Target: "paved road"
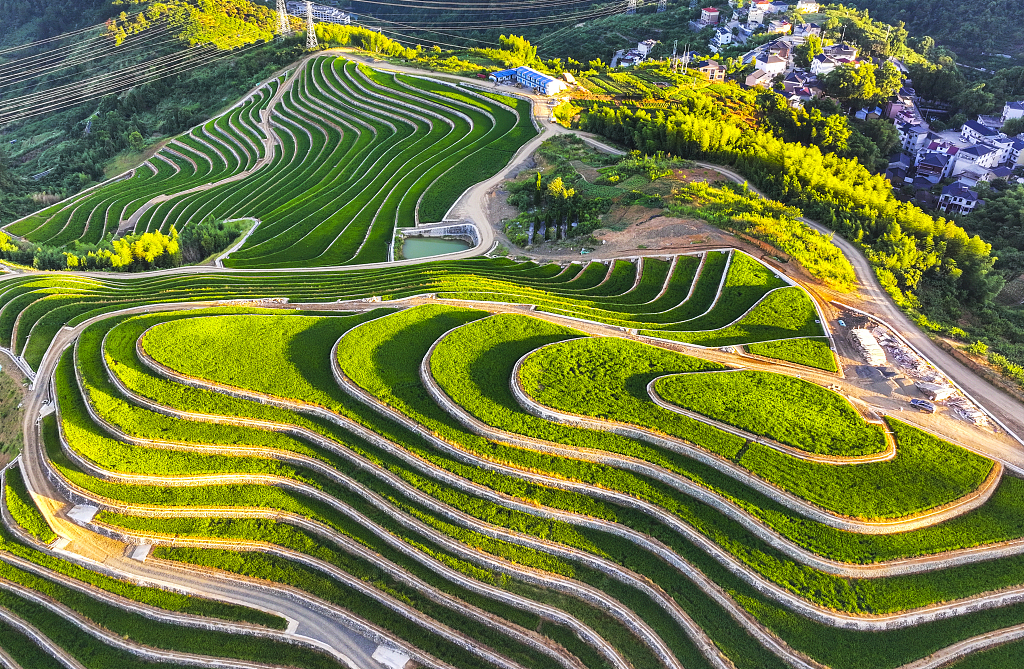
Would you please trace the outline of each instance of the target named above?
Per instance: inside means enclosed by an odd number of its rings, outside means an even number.
[[[25,400],[25,475],[42,509],[61,533],[72,539],[70,548],[83,555],[109,563],[136,575],[173,584],[177,587],[228,601],[240,601],[276,611],[298,623],[298,633],[323,641],[350,658],[359,669],[379,669],[379,665],[368,657],[374,645],[328,616],[318,614],[286,597],[263,593],[258,594],[238,582],[226,582],[200,574],[182,574],[155,564],[146,565],[123,559],[124,546],[83,529],[64,519],[62,512],[63,504],[43,475],[38,459],[42,451],[34,423],[48,395],[47,383],[38,383]],[[1024,407],[1014,399],[978,377],[927,338],[895,305],[881,288],[868,261],[854,245],[837,236],[833,239],[855,267],[864,310],[886,320],[915,346],[1015,432],[1024,435]],[[573,132],[538,118],[542,132],[522,148],[510,165],[498,174],[467,192],[462,203],[463,210],[479,227],[482,242],[475,248],[443,257],[450,259],[474,257],[490,249],[494,241],[494,226],[487,216],[486,193],[552,135]],[[62,329],[40,367],[39,379],[48,379],[55,365],[57,352],[73,340],[86,324],[71,331]],[[196,274],[212,272],[257,273],[263,270],[226,270],[214,267],[184,267],[150,273],[146,275]],[[432,261],[434,257],[388,263],[337,267],[344,270],[410,265]],[[615,154],[625,153],[583,133],[577,133],[596,148]],[[1006,446],[1001,458],[1012,462],[1021,460],[1023,449]],[[747,181],[741,175],[716,165],[700,164],[739,182]],[[424,75],[423,71],[397,66],[374,64],[378,68]],[[100,278],[124,278],[123,274],[92,272],[83,274]],[[292,272],[321,272],[330,268],[294,268]],[[825,233],[831,232],[815,222],[804,219],[808,224]],[[144,307],[140,312],[159,311],[168,307]]]
[[[277,613],[299,624],[293,632],[325,643],[348,665],[357,669],[383,669],[371,656],[377,645],[345,626],[331,616],[317,612],[287,596],[265,589],[257,589],[240,582],[192,571],[175,569],[163,565],[141,563],[125,558],[126,545],[85,529],[67,519],[65,513],[67,504],[56,492],[46,477],[41,464],[42,444],[35,423],[45,402],[51,401],[49,382],[60,354],[95,318],[72,329],[61,329],[41,364],[36,383],[25,399],[23,425],[25,444],[22,454],[22,471],[34,499],[58,534],[71,541],[64,549],[92,560],[106,564],[130,576],[169,585],[175,589],[232,603],[250,606]],[[168,306],[155,305],[129,310],[133,313],[149,313],[166,310]]]

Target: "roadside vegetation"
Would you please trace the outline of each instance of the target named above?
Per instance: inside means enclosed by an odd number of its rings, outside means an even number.
[[[991,469],[993,462],[944,441],[918,439],[914,428],[896,430],[897,456],[888,462],[843,466],[828,465],[801,460],[773,449],[715,429],[701,422],[660,408],[647,398],[646,385],[659,376],[690,372],[691,357],[631,341],[608,338],[585,338],[547,347],[526,359],[519,376],[527,393],[542,404],[569,413],[632,424],[677,437],[729,459],[759,477],[834,513],[864,519],[885,519],[912,515],[956,500],[979,488]],[[955,463],[936,468],[936,463]]]
[[[811,453],[843,457],[867,455],[883,451],[886,446],[883,432],[879,426],[868,424],[847,400],[834,392],[800,379],[770,372],[737,370],[739,371],[676,375],[660,378],[652,389],[668,402],[747,431]]]
[[[802,338],[769,342],[751,343],[745,347],[750,353],[764,357],[800,364],[830,372],[838,372],[838,367],[835,356],[826,338]]]

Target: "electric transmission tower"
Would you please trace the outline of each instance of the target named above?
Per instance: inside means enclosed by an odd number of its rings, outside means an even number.
[[[667,9],[667,0],[659,0],[658,4],[657,13],[662,13],[666,11]]]
[[[310,51],[319,49],[315,31],[312,6],[312,2],[307,0],[306,5],[306,29],[307,33],[306,42],[306,50]]]
[[[673,40],[673,47],[671,59],[671,68],[674,73],[676,69],[677,49],[678,40]]]
[[[278,36],[286,36],[291,34],[291,26],[286,7],[286,0],[277,0],[277,6],[276,11],[278,19]]]
[[[626,10],[626,15],[632,15],[636,13],[637,0],[628,0]]]

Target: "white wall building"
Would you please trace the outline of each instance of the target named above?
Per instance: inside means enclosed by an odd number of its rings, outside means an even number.
[[[334,7],[330,7],[319,4],[311,4],[312,12],[314,20],[322,22],[327,22],[347,25],[351,23],[351,16],[348,14]],[[286,3],[286,9],[289,14],[305,18],[306,16],[306,2],[290,1]]]
[[[1011,119],[1024,117],[1024,101],[1017,101],[1015,102],[1009,102],[1005,103],[1001,117],[1001,121],[1004,123]]]
[[[783,74],[787,68],[787,60],[775,54],[764,56],[758,56],[755,61],[755,68],[765,72],[773,76],[777,76]]]

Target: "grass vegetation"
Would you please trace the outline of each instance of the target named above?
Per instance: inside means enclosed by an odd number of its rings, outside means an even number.
[[[4,464],[14,457],[21,448],[23,439],[21,428],[23,412],[20,408],[25,394],[25,389],[20,370],[8,359],[4,357],[3,364],[7,369],[0,373],[0,463]]]
[[[822,507],[847,516],[876,519],[906,516],[953,501],[977,489],[990,470],[993,462],[939,439],[918,439],[913,428],[896,431],[898,453],[892,461],[850,466],[834,466],[803,461],[756,443],[745,444],[743,439],[715,430],[705,424],[658,407],[646,397],[646,385],[658,376],[688,372],[688,356],[627,340],[607,338],[585,338],[548,347],[527,359],[520,373],[526,391],[543,404],[568,412],[635,424],[686,440],[734,461],[752,473]],[[956,465],[936,468],[936,463],[949,461]]]
[[[515,610],[485,600],[439,578],[421,565],[389,549],[356,523],[342,519],[329,508],[282,493],[269,494],[258,486],[229,486],[197,492],[189,490],[172,491],[157,498],[161,503],[198,504],[194,495],[200,493],[204,504],[269,506],[315,517],[364,543],[457,597],[483,606],[507,618],[516,618]],[[533,567],[552,568],[551,560],[528,550],[457,528],[444,522],[420,505],[373,477],[356,473],[357,478],[420,519],[466,543]],[[464,561],[449,555],[432,541],[396,524],[374,507],[358,503],[359,498],[309,472],[295,472],[290,475],[312,484],[357,507],[365,514],[411,544],[474,578],[481,578],[482,572]],[[137,449],[129,449],[129,453],[111,452],[112,462],[117,462],[120,468],[148,459],[156,463],[155,469],[164,472],[193,473],[206,470],[218,464],[222,471],[267,471],[267,465],[252,468],[244,459],[208,458],[209,462],[193,465],[190,458],[176,457],[177,464],[168,465],[168,455],[157,453],[146,454]],[[482,509],[480,501],[471,502],[465,496],[440,486],[428,485],[424,479],[409,472],[391,457],[350,434],[312,425],[366,457],[388,465],[390,469],[417,483],[431,494],[462,507]],[[605,630],[611,638],[623,637],[619,625],[574,600],[550,591],[543,591],[486,573],[486,579],[531,597],[566,608],[596,629]],[[558,626],[547,624],[550,633],[582,658],[593,652]],[[352,466],[343,459],[306,446],[305,450],[323,459],[341,471],[350,471]],[[121,488],[106,487],[105,494],[129,495],[135,500],[137,493]],[[279,435],[270,433],[261,444],[281,447]],[[321,338],[319,342],[325,356],[329,354],[330,340]],[[219,435],[218,443],[232,443],[233,433]],[[166,426],[159,431],[164,437],[183,432],[180,428],[168,434]],[[560,573],[575,573],[571,567],[560,566],[555,569]],[[289,476],[288,472],[278,467],[278,474]],[[590,578],[599,583],[603,578],[596,575]],[[629,648],[630,642],[616,643]]]
[[[653,390],[668,402],[747,431],[811,453],[836,456],[856,456],[876,453],[886,449],[884,434],[879,426],[868,424],[847,399],[836,393],[801,379],[771,372],[738,370],[726,372],[674,375],[657,380]]]
[[[751,343],[746,346],[747,352],[764,357],[791,362],[831,372],[838,372],[838,367],[835,355],[829,346],[827,339],[821,338],[802,338],[769,342]]]
[[[364,350],[353,350],[349,352],[353,360],[377,360],[374,364],[384,365],[384,369],[394,384],[392,388],[405,389],[400,391],[400,395],[396,396],[398,400],[407,402],[416,395],[409,395],[410,391],[415,389],[416,383],[410,384],[410,380],[415,380],[415,364],[409,364],[418,357],[417,351],[408,351],[410,340],[403,336],[405,333],[403,329],[400,329],[396,332],[384,338],[388,341],[394,341],[395,347],[390,347],[376,355],[370,356],[363,355],[368,351]],[[498,485],[498,489],[505,489],[500,480],[483,472],[478,469],[471,467],[460,467],[455,463],[450,462],[444,463],[443,459],[431,454],[427,451],[419,451],[426,456],[432,458],[436,462],[470,477],[476,480],[485,481],[491,485]],[[629,549],[623,546],[623,550],[619,551],[614,542],[610,542],[607,535],[593,535],[590,540],[594,546],[602,546],[602,553],[609,554],[609,550],[615,550],[616,558],[627,561],[639,559],[634,554],[636,553],[635,549]],[[627,510],[616,508],[614,510],[606,505],[595,506],[591,501],[589,505],[593,512],[604,513],[613,512],[620,522],[627,522],[628,524],[646,527],[650,527],[650,521],[630,514]],[[369,330],[366,334],[366,342],[381,342],[381,336],[387,334],[388,329],[371,329],[375,326],[386,326],[388,321],[396,318],[396,316],[392,316],[363,326],[352,333],[354,335],[366,328]],[[894,592],[904,593],[903,597],[908,596],[907,593],[920,593],[925,591],[919,590],[919,586],[913,586],[907,581],[896,581],[886,585],[883,591],[889,593]],[[891,594],[883,594],[882,590],[878,590],[880,583],[876,582],[866,583],[862,586],[858,586],[858,591],[864,593],[873,592],[874,594],[869,597],[869,601],[875,601],[876,596],[878,602],[886,601],[886,597],[891,597]],[[571,505],[570,508],[581,508],[580,503],[584,499],[577,499],[570,502],[568,498],[564,499],[560,501],[554,491],[549,491],[544,493],[544,497],[539,497],[535,499],[544,499],[546,503],[554,503],[559,506],[567,503]],[[672,544],[674,549],[689,555],[690,549],[685,548],[689,544],[684,540],[677,541],[678,537],[671,532],[659,535]],[[811,578],[811,573],[806,573],[799,578],[806,581],[807,587],[816,589],[820,589],[825,586],[822,582],[812,586],[817,577]],[[757,563],[763,565],[766,557],[771,552],[761,552],[759,557],[755,559],[752,554],[744,559],[752,559]],[[444,433],[450,436],[456,436],[460,438],[462,444],[466,444],[470,439],[470,437],[456,434],[458,433],[445,429]],[[689,557],[703,564],[707,562],[707,558],[702,558],[699,551]],[[539,531],[540,527],[536,524],[537,520],[533,519],[530,525],[521,527],[528,528],[532,528],[531,531]],[[559,530],[555,535],[550,534],[547,536],[563,536],[569,538],[571,534],[565,534],[565,530]],[[1014,578],[1013,576],[1005,573],[1001,573],[998,578],[1001,580]],[[329,348],[329,342],[322,342],[318,344],[321,350],[325,350]],[[828,597],[834,597],[837,593],[833,590],[834,586],[826,586],[832,594]],[[707,516],[705,522],[721,523],[718,521],[713,521],[713,516]],[[420,346],[428,345],[432,339],[431,335],[424,338],[426,343]],[[571,539],[571,544],[576,544],[584,538],[580,535],[580,539]],[[534,460],[534,464],[546,467],[551,465],[541,465],[542,460]],[[153,320],[160,317],[149,316],[138,320],[148,319]],[[226,355],[231,351],[227,348],[222,348],[222,352]],[[996,574],[990,573],[983,578],[990,579]],[[137,325],[135,328],[137,332],[145,328]],[[734,549],[739,547],[742,544],[730,544]],[[606,507],[607,511],[599,511],[600,506]],[[877,666],[887,666],[888,659],[885,663],[875,665]],[[489,517],[493,520],[500,518],[493,515]],[[862,590],[861,588],[867,588],[869,586],[874,590]],[[504,456],[510,455],[510,451],[506,450]],[[520,494],[523,494],[521,485],[518,489]],[[899,653],[909,652],[901,648]],[[426,409],[428,405],[424,404],[420,407]],[[580,534],[579,530],[573,530],[578,535]],[[444,427],[435,423],[435,427]],[[376,350],[376,345],[369,350]],[[702,568],[706,568],[710,565],[705,564]],[[232,341],[243,341],[237,338]],[[724,529],[729,525],[727,524],[721,528]],[[706,514],[706,510],[699,513]],[[873,656],[877,661],[877,654]],[[129,337],[128,344],[132,341]],[[426,352],[424,347],[421,352]],[[397,370],[405,370],[400,373]],[[820,526],[814,526],[819,530]],[[544,530],[550,533],[552,530]],[[648,573],[656,573],[653,570]],[[896,590],[890,591],[890,587]],[[944,638],[948,638],[947,632]],[[711,566],[715,565],[712,560]],[[443,414],[436,416],[439,417],[443,416]],[[664,582],[659,578],[659,582]],[[677,580],[678,576],[673,577]],[[346,337],[344,341],[350,338]],[[921,596],[916,594],[912,596]],[[900,655],[897,652],[895,656]],[[849,660],[843,660],[844,663]],[[191,388],[188,392],[192,392]],[[738,531],[742,534],[742,530]],[[275,351],[268,351],[272,353]],[[1001,569],[998,571],[1005,571]],[[237,400],[231,400],[237,402]]]
[[[3,503],[5,503],[14,521],[26,531],[43,543],[49,544],[55,540],[57,536],[48,525],[45,519],[32,500],[26,487],[19,468],[12,468],[6,472]]]

